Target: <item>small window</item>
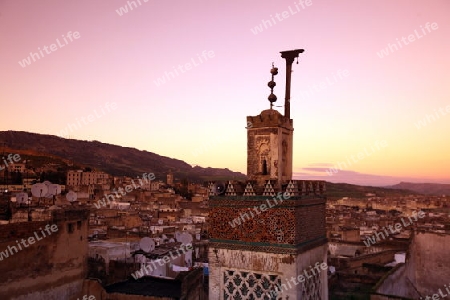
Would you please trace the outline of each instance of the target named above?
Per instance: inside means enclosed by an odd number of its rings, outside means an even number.
[[[262,175],[268,175],[267,165],[267,161],[264,159],[262,163]]]
[[[67,229],[68,233],[73,233],[74,231],[74,223],[68,223],[67,225]]]
[[[77,221],[77,230],[81,230],[82,221],[81,223],[81,221]]]

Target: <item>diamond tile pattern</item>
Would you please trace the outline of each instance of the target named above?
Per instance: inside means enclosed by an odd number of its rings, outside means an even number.
[[[256,299],[269,300],[281,300],[281,297],[272,297],[270,292],[276,290],[277,285],[281,284],[281,278],[277,275],[270,275],[234,270],[225,270],[223,274],[224,292],[223,290],[224,295],[223,299],[230,300],[244,300],[251,299],[258,300]]]

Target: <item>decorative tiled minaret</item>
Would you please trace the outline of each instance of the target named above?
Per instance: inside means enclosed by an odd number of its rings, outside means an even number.
[[[247,168],[249,181],[242,183],[229,181],[225,187],[216,188],[217,184],[210,183],[210,229],[209,264],[210,268],[209,299],[292,299],[309,299],[313,300],[328,299],[328,291],[326,266],[327,258],[327,246],[325,216],[325,183],[321,181],[302,181],[292,180],[292,163],[293,121],[289,118],[290,80],[292,63],[303,49],[281,52],[286,61],[286,95],[284,116],[272,108],[277,97],[272,93],[275,86],[274,77],[279,71],[273,65],[271,70],[272,78],[268,85],[272,89],[269,98],[271,108],[254,117],[247,117],[248,131]],[[217,190],[226,191],[218,195]]]

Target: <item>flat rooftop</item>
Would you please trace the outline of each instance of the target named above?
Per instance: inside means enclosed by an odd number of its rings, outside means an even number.
[[[178,280],[150,277],[144,277],[137,280],[132,279],[125,281],[113,284],[104,288],[108,294],[115,293],[134,295],[152,296],[161,297],[175,298],[179,299],[181,296],[181,288],[182,282]]]

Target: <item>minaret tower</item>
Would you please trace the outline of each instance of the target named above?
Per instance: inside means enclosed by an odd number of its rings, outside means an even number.
[[[209,230],[210,240],[208,254],[210,272],[209,281],[209,299],[220,300],[244,299],[285,300],[323,300],[328,299],[327,262],[327,247],[325,212],[325,185],[324,181],[292,180],[293,134],[293,121],[290,117],[290,98],[292,63],[304,49],[281,52],[281,57],[286,60],[286,91],[283,115],[272,107],[278,98],[274,95],[275,77],[279,71],[272,63],[271,80],[268,84],[271,91],[268,99],[271,105],[257,116],[247,116],[247,170],[248,182],[229,182],[223,186],[218,183],[210,182],[209,217],[210,223]]]
[[[247,151],[247,174],[248,178],[262,184],[268,180],[274,181],[279,190],[283,184],[287,184],[292,178],[293,152],[293,121],[290,117],[290,95],[291,83],[292,63],[296,57],[305,50],[298,48],[297,50],[285,51],[281,52],[281,57],[286,59],[286,79],[285,112],[284,116],[276,110],[273,109],[273,103],[276,102],[277,98],[273,91],[276,84],[273,77],[278,74],[278,69],[273,66],[270,72],[272,75],[272,79],[268,84],[271,92],[268,98],[270,104],[270,108],[261,112],[258,116],[247,116],[247,133],[248,146]]]

